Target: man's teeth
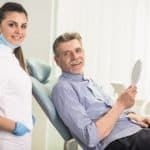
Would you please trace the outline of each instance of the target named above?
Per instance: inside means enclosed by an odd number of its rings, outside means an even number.
[[[74,61],[70,64],[73,65],[77,65],[81,63],[81,61]]]

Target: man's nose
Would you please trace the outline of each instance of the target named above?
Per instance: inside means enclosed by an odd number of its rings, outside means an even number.
[[[71,53],[72,59],[75,59],[79,56],[74,52]]]

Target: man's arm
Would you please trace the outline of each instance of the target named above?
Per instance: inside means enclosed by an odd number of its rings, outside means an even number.
[[[103,139],[107,136],[109,135],[116,123],[121,114],[124,110],[129,108],[133,106],[135,101],[134,99],[136,94],[136,88],[135,86],[131,86],[125,90],[118,98],[116,102],[112,107],[110,111],[108,111],[108,113],[103,116],[103,117],[96,121],[96,126],[98,130],[99,134],[99,137],[100,135],[101,139]]]
[[[56,108],[59,115],[65,124],[69,129],[72,134],[80,141],[85,145],[88,147],[94,147],[98,144],[101,144],[99,143],[100,139],[99,136],[97,132],[97,129],[95,125],[95,122],[90,119],[84,106],[79,102],[79,98],[78,95],[72,87],[68,82],[65,82],[61,83],[54,88],[52,93],[51,98]]]

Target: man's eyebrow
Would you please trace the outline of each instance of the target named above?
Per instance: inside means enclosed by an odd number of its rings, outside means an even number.
[[[62,51],[62,53],[69,52],[71,51],[69,50],[66,50]]]

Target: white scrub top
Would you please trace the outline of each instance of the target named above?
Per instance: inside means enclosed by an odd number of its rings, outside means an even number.
[[[4,45],[0,44],[0,116],[3,116],[15,121],[18,121],[22,123],[28,128],[32,131],[33,126],[32,119],[32,84],[30,78],[27,74],[21,67],[17,59],[10,48]],[[4,131],[0,130],[0,150],[30,150],[31,148],[31,133],[28,133],[23,136],[16,136],[9,132]]]

